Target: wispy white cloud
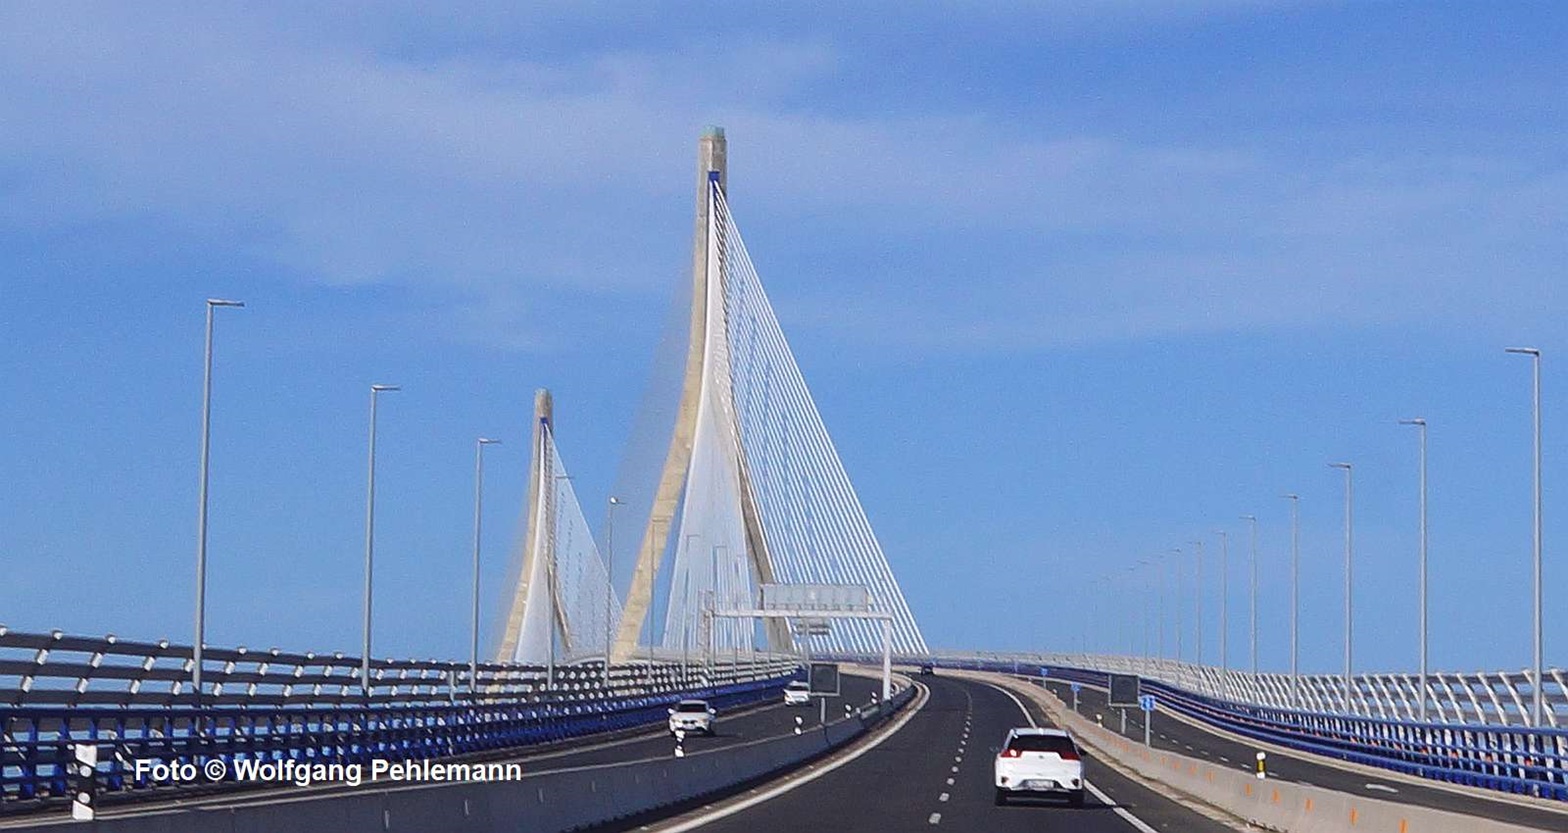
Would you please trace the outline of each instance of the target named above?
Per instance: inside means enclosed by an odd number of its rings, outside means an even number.
[[[859,234],[899,242],[930,234],[961,242],[963,228],[986,230],[963,275],[930,266],[923,295],[801,296],[795,307],[811,325],[905,349],[1013,349],[1197,331],[1446,318],[1468,320],[1540,314],[1532,274],[1562,255],[1568,169],[1479,154],[1439,155],[1387,144],[1324,158],[1238,136],[1165,146],[1088,132],[1001,122],[978,110],[906,115],[804,106],[797,100],[822,85],[848,84],[837,47],[813,37],[614,45],[570,56],[445,48],[436,56],[402,57],[387,45],[395,26],[354,38],[303,31],[285,16],[205,6],[174,10],[9,10],[0,26],[0,144],[9,198],[0,219],[11,225],[51,226],[130,216],[179,227],[260,257],[299,279],[336,285],[387,284],[427,288],[451,301],[450,314],[512,347],[536,344],[516,326],[522,286],[596,299],[664,286],[687,226],[671,209],[689,201],[691,140],[700,124],[716,120],[731,129],[740,214],[780,225],[805,216],[837,216],[842,246]],[[1238,13],[1271,4],[1228,2],[1104,5],[1101,18]],[[867,274],[860,289],[895,289],[888,275]],[[1032,243],[1043,237],[1062,240],[1042,259]]]

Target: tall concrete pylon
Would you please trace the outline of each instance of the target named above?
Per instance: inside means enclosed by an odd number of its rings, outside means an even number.
[[[523,553],[502,637],[496,655],[496,662],[514,662],[521,637],[533,577],[538,559],[548,558],[549,538],[535,534],[541,524],[551,519],[541,516],[541,511],[549,511],[540,500],[542,490],[549,487],[553,493],[553,473],[548,471],[549,459],[541,450],[544,445],[545,433],[553,424],[553,399],[549,390],[540,388],[535,393],[528,487],[526,531],[522,543]]]
[[[655,577],[668,545],[690,469],[706,367],[710,277],[723,274],[709,259],[713,188],[727,194],[727,146],[723,128],[708,127],[698,145],[692,272],[692,306],[690,315],[688,347],[680,401],[672,434],[649,518],[638,548],[638,554],[612,656],[613,662],[625,662],[636,653],[640,633],[650,613]],[[764,537],[743,464],[739,473],[749,559],[753,583],[764,583],[773,580]],[[767,632],[771,647],[780,651],[788,648],[788,632],[781,622],[770,621]],[[713,247],[723,257],[722,247]]]

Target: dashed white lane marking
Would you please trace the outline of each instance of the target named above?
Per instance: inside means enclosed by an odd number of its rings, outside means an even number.
[[[1228,763],[1230,763],[1230,759],[1228,757],[1221,755],[1219,759],[1223,762]]]
[[[1386,785],[1375,783],[1367,783],[1364,788],[1368,790],[1381,791],[1391,793],[1399,793],[1398,789]]]
[[[950,777],[946,779],[946,784],[950,786],[954,784],[955,779],[951,777]]]
[[[950,794],[946,792],[944,792],[939,795],[939,802],[946,802],[949,800]]]
[[[941,817],[941,813],[932,813],[928,819],[928,824],[935,825],[939,824]]]
[[[706,814],[701,815],[665,829],[662,833],[683,833],[755,806],[812,781],[855,760],[879,746],[899,731],[919,713],[929,700],[929,689],[916,683],[919,698],[882,733],[860,748],[832,761],[809,775],[789,780],[762,793]]]
[[[952,773],[957,773],[959,769],[956,765],[951,768]]]
[[[963,759],[961,755],[957,756],[955,756],[955,762],[957,763],[961,763]]]
[[[1141,833],[1159,833],[1155,829],[1120,806],[1094,784],[1085,780],[1084,786],[1099,801],[1112,809],[1117,815],[1137,829]],[[1019,708],[1032,727],[1038,726],[1032,714],[1015,694],[1009,690],[993,683],[986,683],[1010,697]]]

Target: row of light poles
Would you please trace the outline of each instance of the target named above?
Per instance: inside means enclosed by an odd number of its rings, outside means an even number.
[[[207,566],[208,504],[214,313],[218,308],[244,308],[244,301],[207,299],[206,311],[198,520],[195,595],[195,625],[191,682],[194,695],[199,701],[203,695],[202,673],[205,636],[205,593]],[[370,386],[370,411],[366,501],[363,617],[363,640],[360,671],[362,691],[368,696],[370,688],[369,664],[372,653],[372,630],[377,420],[379,394],[401,391],[401,386],[377,383]],[[472,621],[470,668],[470,689],[475,690],[477,682],[480,594],[480,565],[483,489],[483,451],[487,445],[501,444],[499,439],[481,437],[476,440]]]
[[[1506,348],[1507,353],[1529,356],[1532,360],[1533,483],[1533,602],[1531,726],[1543,726],[1545,705],[1544,678],[1542,542],[1540,352],[1538,348]],[[1399,420],[1400,425],[1419,428],[1419,547],[1418,608],[1419,624],[1418,719],[1426,721],[1429,670],[1428,543],[1427,498],[1427,419],[1419,417]],[[1344,632],[1341,706],[1350,712],[1353,680],[1353,596],[1354,536],[1353,464],[1333,461],[1327,465],[1344,472],[1344,513],[1343,517],[1344,557]],[[1300,706],[1299,657],[1299,495],[1292,493],[1281,496],[1291,502],[1290,694],[1292,706]],[[1257,590],[1257,517],[1249,514],[1240,517],[1251,525],[1250,593],[1251,671],[1255,678],[1258,673],[1257,647],[1258,631]],[[1221,610],[1221,667],[1229,669],[1226,646],[1228,593],[1226,559],[1229,539],[1223,530],[1217,531],[1222,543]],[[1203,596],[1202,541],[1192,541],[1196,554],[1197,662],[1202,663],[1202,600]],[[1180,564],[1176,565],[1176,646],[1178,662],[1182,655],[1180,587]],[[1160,656],[1164,655],[1163,626],[1163,579],[1160,606]]]

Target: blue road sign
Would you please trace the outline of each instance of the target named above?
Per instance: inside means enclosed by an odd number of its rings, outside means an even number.
[[[1049,676],[1049,667],[1040,667],[1039,672],[1042,678]]]
[[[1070,684],[1070,689],[1075,695],[1081,691],[1081,684],[1075,682]]]
[[[1155,697],[1151,694],[1139,695],[1139,706],[1142,711],[1147,712],[1151,712],[1155,710]]]

